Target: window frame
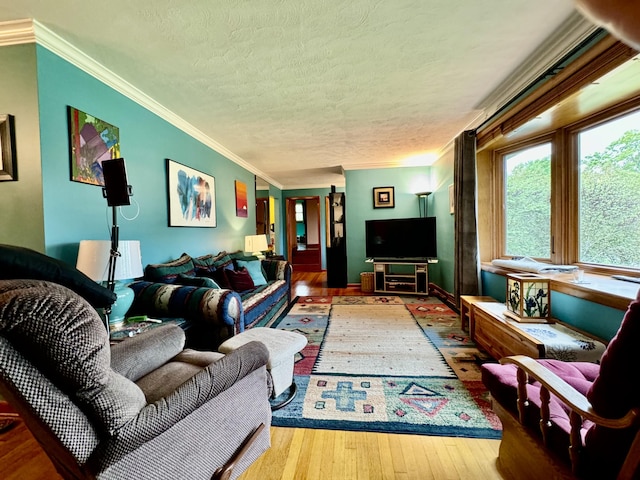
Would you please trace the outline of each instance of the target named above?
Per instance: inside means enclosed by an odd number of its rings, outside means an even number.
[[[495,249],[493,258],[511,258],[506,252],[506,229],[505,174],[504,156],[526,148],[548,142],[551,142],[551,259],[536,258],[536,260],[558,264],[576,265],[588,272],[610,275],[615,274],[636,274],[640,272],[638,268],[612,266],[579,261],[579,177],[578,134],[589,129],[634,112],[640,111],[640,95],[629,100],[602,110],[570,124],[558,127],[548,132],[505,144],[499,148],[491,149],[493,186],[491,194],[495,215],[494,221]]]

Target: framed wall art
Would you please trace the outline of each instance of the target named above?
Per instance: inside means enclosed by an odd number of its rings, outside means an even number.
[[[71,180],[78,182],[104,186],[104,177],[102,171],[102,160],[121,158],[120,151],[119,128],[112,125],[98,118],[81,111],[73,107],[68,107],[70,140],[71,174]]]
[[[241,217],[248,217],[248,211],[247,188],[246,183],[245,183],[236,179],[235,184],[235,189],[236,211],[236,216]]]
[[[17,167],[15,141],[14,126],[14,118],[12,115],[4,114],[0,114],[0,181],[17,181]]]
[[[204,173],[171,160],[167,159],[169,227],[216,227],[215,178]]]
[[[373,204],[374,208],[395,208],[394,187],[373,187]]]

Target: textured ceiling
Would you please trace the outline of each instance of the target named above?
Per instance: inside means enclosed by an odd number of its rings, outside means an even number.
[[[574,13],[571,0],[406,0],[370,1],[271,0],[253,1],[227,0],[112,0],[103,3],[84,0],[0,0],[0,21],[32,18],[156,101],[282,189],[344,184],[340,169],[403,166],[408,157],[428,153],[441,153],[458,133],[483,118],[482,102]]]

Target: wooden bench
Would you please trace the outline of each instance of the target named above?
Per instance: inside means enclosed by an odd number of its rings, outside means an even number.
[[[506,306],[500,302],[492,302],[476,302],[471,304],[471,317],[473,321],[473,339],[478,346],[497,359],[507,356],[518,355],[524,355],[534,358],[553,358],[565,361],[581,361],[598,362],[607,345],[600,340],[589,336],[565,324],[552,319],[547,323],[520,323],[505,316]]]

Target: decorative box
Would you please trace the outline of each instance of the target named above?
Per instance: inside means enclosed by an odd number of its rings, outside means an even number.
[[[550,280],[537,274],[507,274],[507,281],[506,304],[507,309],[504,314],[519,322],[538,323],[545,323],[549,322],[550,316]]]

